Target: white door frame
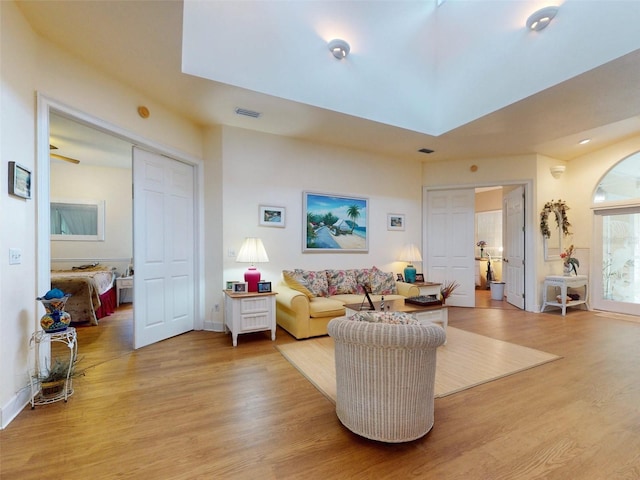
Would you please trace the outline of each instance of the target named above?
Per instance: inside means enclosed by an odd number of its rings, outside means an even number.
[[[195,303],[194,330],[203,330],[205,314],[204,289],[204,183],[203,164],[202,160],[183,152],[140,136],[132,132],[63,104],[38,92],[37,97],[37,137],[36,142],[37,168],[35,173],[36,195],[36,273],[37,277],[36,282],[37,292],[49,291],[50,287],[51,250],[50,245],[50,184],[49,115],[51,111],[149,150],[189,164],[194,166],[196,181],[194,198],[195,286]]]
[[[425,252],[427,247],[425,243],[427,238],[426,225],[426,214],[427,210],[425,204],[427,197],[427,192],[431,190],[458,190],[464,188],[472,189],[486,187],[506,186],[511,185],[523,185],[525,194],[525,280],[525,301],[524,306],[526,311],[533,312],[539,312],[539,307],[537,299],[537,266],[535,260],[535,249],[534,234],[538,232],[537,227],[537,219],[535,218],[533,204],[533,184],[532,180],[514,180],[510,181],[488,182],[461,185],[423,186],[423,207],[422,220],[423,230],[422,251]]]

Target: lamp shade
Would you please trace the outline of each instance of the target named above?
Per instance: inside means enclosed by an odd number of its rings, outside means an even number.
[[[244,273],[244,280],[248,283],[248,292],[257,292],[257,285],[260,280],[261,276],[260,272],[254,266],[255,263],[264,263],[269,261],[267,254],[261,239],[253,237],[246,237],[236,258],[236,262],[246,263],[250,263],[253,265]]]
[[[410,283],[414,283],[416,279],[416,268],[411,264],[414,262],[423,261],[419,250],[415,244],[406,244],[401,252],[399,260],[408,262],[408,264],[404,270],[404,277],[406,282]]]
[[[422,257],[418,248],[415,244],[408,244],[403,247],[403,249],[399,258],[400,261],[405,261],[409,263],[417,262],[422,261]]]

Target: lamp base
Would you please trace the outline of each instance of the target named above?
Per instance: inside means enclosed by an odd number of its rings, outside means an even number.
[[[255,266],[251,266],[244,274],[244,279],[246,283],[247,281],[248,287],[248,292],[256,292],[259,290],[257,285],[261,278],[261,273],[257,270]]]
[[[415,283],[416,279],[416,268],[412,265],[407,265],[407,266],[404,270],[404,277],[406,282],[411,283]]]

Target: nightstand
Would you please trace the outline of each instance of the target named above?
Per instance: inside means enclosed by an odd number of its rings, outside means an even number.
[[[225,330],[230,331],[232,335],[232,343],[234,347],[237,346],[237,339],[239,334],[269,330],[271,331],[271,339],[275,341],[276,335],[275,302],[276,292],[260,293],[253,292],[245,293],[235,293],[229,290],[224,290],[225,296],[225,306],[224,310]]]
[[[134,281],[133,276],[128,277],[120,277],[116,278],[116,288],[117,306],[121,305],[120,304],[120,291],[123,289],[133,289],[134,285]]]

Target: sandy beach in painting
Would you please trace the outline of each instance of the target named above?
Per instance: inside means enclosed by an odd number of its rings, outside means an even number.
[[[345,234],[331,237],[340,245],[341,249],[366,249],[366,242],[365,238],[355,234]]]

